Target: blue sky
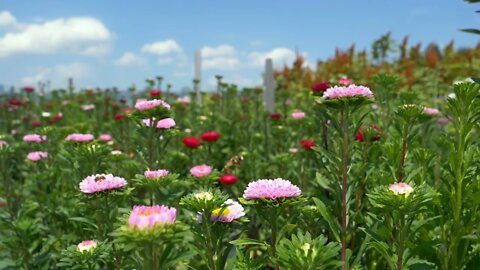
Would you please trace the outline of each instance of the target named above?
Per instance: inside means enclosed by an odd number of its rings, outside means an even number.
[[[346,48],[355,42],[358,49],[369,48],[373,40],[390,30],[398,42],[408,33],[411,44],[421,42],[425,45],[432,41],[444,45],[454,38],[457,47],[474,46],[480,40],[478,36],[459,32],[460,28],[474,27],[480,28],[480,16],[474,12],[480,5],[467,4],[460,0],[408,0],[388,1],[384,0],[290,1],[274,0],[214,1],[142,1],[98,0],[68,1],[0,0],[0,85],[36,85],[38,81],[51,81],[52,87],[65,87],[68,76],[73,76],[78,87],[102,87],[117,86],[123,89],[133,84],[143,88],[145,78],[160,75],[177,90],[190,85],[193,74],[193,55],[196,49],[203,49],[203,88],[212,88],[214,74],[223,74],[227,81],[246,86],[260,84],[263,62],[266,57],[273,57],[276,67],[291,62],[297,50],[306,56],[308,63],[313,64],[318,59],[324,59],[332,55],[336,47]]]

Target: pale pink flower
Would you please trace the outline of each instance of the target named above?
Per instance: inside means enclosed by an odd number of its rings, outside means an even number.
[[[35,162],[48,157],[48,152],[45,152],[38,151],[34,152],[30,152],[27,156],[27,157],[30,161],[34,161]]]
[[[441,124],[446,124],[451,120],[447,117],[441,117],[437,119],[437,122]]]
[[[94,135],[90,134],[83,134],[75,133],[67,136],[66,139],[67,141],[82,142],[88,142],[94,140]]]
[[[161,106],[167,109],[170,109],[171,107],[169,104],[162,100],[158,99],[154,99],[152,100],[143,101],[139,101],[135,104],[135,108],[142,111],[144,110],[148,110]]]
[[[414,189],[409,185],[403,182],[398,183],[392,184],[389,186],[389,190],[393,192],[396,195],[409,195],[410,193],[414,191]]]
[[[26,142],[40,142],[45,141],[47,140],[47,136],[43,135],[33,134],[28,134],[24,136],[23,139]]]
[[[190,171],[193,176],[200,178],[208,175],[212,172],[212,168],[209,166],[205,164],[201,164],[203,165],[198,165],[191,168]]]
[[[292,153],[296,153],[300,150],[297,148],[289,148],[289,152]]]
[[[440,113],[440,111],[438,109],[434,108],[424,107],[423,112],[425,114],[430,116],[434,116]]]
[[[187,104],[191,103],[191,98],[187,96],[183,96],[185,97],[179,97],[178,96],[177,101],[181,103]]]
[[[118,150],[112,150],[111,153],[113,155],[121,155],[122,153],[122,151]]]
[[[111,174],[95,174],[97,175],[92,175],[85,178],[80,184],[80,188],[81,192],[89,194],[99,192],[122,188],[127,185],[127,181],[123,178],[114,176]]]
[[[229,199],[222,205],[223,206],[212,211],[211,220],[226,223],[228,223],[245,216],[244,208],[237,202],[231,199]]]
[[[243,198],[248,199],[258,199],[260,198],[276,200],[278,198],[291,198],[295,197],[300,196],[301,190],[297,186],[292,184],[290,181],[279,178],[273,180],[269,179],[262,179],[249,183],[243,194]]]
[[[166,118],[159,120],[157,123],[156,128],[161,129],[168,129],[174,127],[175,127],[176,123],[175,123],[174,119],[170,118]],[[151,126],[150,119],[144,119],[143,122],[146,126]],[[155,119],[152,120],[155,122]]]
[[[342,85],[346,85],[347,86],[352,84],[352,81],[346,77],[341,77],[343,78],[340,78],[338,83]]]
[[[97,246],[97,242],[94,240],[85,240],[87,241],[83,241],[77,245],[77,247],[78,251],[82,253],[85,252],[92,252]]]
[[[2,140],[0,140],[0,146],[7,145],[9,144],[5,141],[3,140]]]
[[[170,175],[168,170],[160,169],[161,170],[156,170],[154,171],[148,170],[144,172],[145,179],[146,178],[151,179],[156,179]]]
[[[111,140],[112,140],[112,136],[109,134],[100,134],[99,137],[100,140],[107,142]]]
[[[364,86],[358,86],[353,84],[346,87],[347,86],[337,86],[328,88],[323,94],[323,98],[326,99],[337,99],[341,98],[358,97],[365,97],[371,99],[373,99],[373,94],[369,88]]]
[[[151,206],[134,206],[129,218],[128,223],[129,227],[132,229],[146,230],[155,228],[157,226],[162,226],[175,223],[176,219],[176,209],[172,207],[169,207],[161,205],[155,205]]]
[[[82,104],[81,109],[85,111],[93,110],[95,107],[95,105],[93,104],[88,104],[87,105],[83,105]]]
[[[305,118],[305,113],[301,111],[296,111],[292,113],[291,116],[292,118],[297,120]]]

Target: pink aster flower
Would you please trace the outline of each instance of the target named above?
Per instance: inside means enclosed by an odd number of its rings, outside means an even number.
[[[145,171],[144,174],[145,178],[152,179],[156,179],[170,175],[168,170],[161,169],[159,170],[151,171],[149,170]]]
[[[177,101],[181,103],[187,104],[191,103],[191,98],[187,96],[183,96],[185,97],[179,97],[178,96]]]
[[[85,178],[80,184],[80,188],[81,192],[88,194],[117,189],[121,188],[127,185],[127,181],[123,178],[114,176],[111,174],[95,174],[97,175],[92,175]]]
[[[273,180],[269,179],[262,179],[252,182],[250,182],[244,192],[243,197],[246,199],[256,199],[260,198],[276,200],[278,198],[290,198],[299,196],[301,194],[301,190],[297,186],[292,184],[290,181],[279,178]]]
[[[87,105],[83,105],[82,104],[81,109],[85,111],[93,110],[95,107],[95,105],[93,104],[88,104]]]
[[[156,128],[161,129],[168,129],[174,127],[175,127],[176,123],[173,118],[166,118],[159,120],[157,123]],[[151,126],[150,119],[144,119],[143,122],[146,126]],[[153,119],[154,121],[155,123],[155,119]]]
[[[37,135],[39,134],[28,134],[24,136],[23,139],[26,142],[40,142],[45,141],[47,140],[47,136]]]
[[[99,137],[100,140],[104,141],[108,141],[112,140],[112,136],[109,134],[100,134]]]
[[[323,97],[325,99],[335,99],[353,97],[360,97],[362,96],[371,99],[373,99],[373,94],[369,88],[364,86],[359,86],[352,84],[348,86],[337,86],[329,88],[324,92]]]
[[[434,116],[440,113],[440,111],[438,109],[434,108],[424,107],[423,112],[425,114],[430,116]]]
[[[8,145],[8,143],[6,141],[2,140],[0,140],[0,146]]]
[[[152,229],[157,226],[161,226],[175,223],[176,219],[176,209],[172,207],[169,207],[161,205],[155,205],[151,206],[134,206],[129,218],[128,224],[131,229],[137,229],[141,230]]]
[[[97,246],[97,242],[94,240],[85,240],[78,244],[77,247],[78,251],[82,253],[85,252],[92,252]]]
[[[297,120],[305,118],[305,113],[301,111],[296,111],[292,113],[291,116],[293,119]]]
[[[341,77],[343,78],[340,78],[338,83],[342,85],[346,85],[347,86],[352,84],[352,81],[346,77]]]
[[[167,109],[170,109],[171,107],[169,104],[162,100],[158,99],[154,99],[152,100],[143,101],[139,101],[135,104],[135,108],[142,111],[144,110],[148,110],[161,106]]]
[[[396,183],[389,186],[389,190],[393,192],[396,195],[408,195],[415,190],[409,185],[403,182],[399,182],[401,183]]]
[[[82,142],[88,142],[94,140],[94,136],[91,134],[83,134],[75,133],[67,136],[66,139],[67,141]]]
[[[28,159],[35,162],[48,157],[48,152],[45,152],[38,151],[34,152],[30,152],[27,156]]]
[[[212,221],[216,221],[220,222],[227,223],[231,222],[244,216],[245,215],[244,208],[237,202],[231,199],[229,199],[222,205],[223,206],[212,211],[211,220]]]
[[[212,168],[209,166],[205,164],[201,164],[203,165],[198,165],[191,168],[190,171],[193,176],[200,178],[208,175],[212,172]]]
[[[448,117],[441,117],[437,119],[437,122],[441,124],[447,124],[450,120],[450,118]]]
[[[300,150],[297,148],[289,148],[289,152],[292,153],[296,153]]]

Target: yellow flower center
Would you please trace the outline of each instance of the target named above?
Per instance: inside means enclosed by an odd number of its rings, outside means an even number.
[[[213,216],[214,215],[217,216],[220,214],[223,216],[228,216],[230,212],[228,208],[218,208],[212,211]]]

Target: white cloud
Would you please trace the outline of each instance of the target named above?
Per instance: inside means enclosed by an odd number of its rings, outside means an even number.
[[[175,40],[171,39],[167,39],[169,40],[161,41],[157,41],[153,43],[147,44],[142,47],[141,51],[145,53],[148,53],[160,55],[166,55],[174,53],[176,53],[180,54],[182,51],[182,49]]]
[[[230,45],[220,45],[216,47],[210,47],[206,46],[201,49],[202,56],[203,58],[220,57],[234,56],[238,55],[234,47]]]
[[[265,59],[270,58],[272,59],[274,66],[278,67],[286,64],[290,65],[296,58],[296,54],[294,51],[287,48],[275,48],[270,51],[266,52],[253,52],[248,55],[248,57],[252,66],[259,67],[265,65]],[[304,53],[300,53],[304,56],[307,55]]]
[[[240,63],[240,59],[233,57],[217,57],[219,58],[215,58],[207,59],[203,60],[202,67],[205,69],[218,69],[216,70],[233,69],[239,67]]]
[[[116,65],[125,66],[139,66],[144,65],[148,62],[143,57],[139,56],[134,53],[129,52],[125,52],[119,59],[118,58],[115,62]]]
[[[67,85],[68,78],[72,77],[77,82],[87,78],[91,75],[91,69],[89,65],[82,63],[70,63],[68,64],[60,64],[53,67],[45,68],[38,68],[33,74],[23,77],[20,81],[22,85],[29,84],[35,84],[40,81],[44,81],[49,80],[52,82],[52,85]]]
[[[157,63],[160,65],[167,65],[174,62],[174,59],[171,57],[160,57],[159,59],[158,57]]]
[[[99,55],[104,54],[109,51],[112,34],[101,21],[90,17],[74,17],[65,19],[61,18],[34,24],[20,24],[8,11],[1,13],[0,24],[11,31],[0,37],[0,58],[21,54],[42,54],[65,53],[76,53],[88,55]]]

